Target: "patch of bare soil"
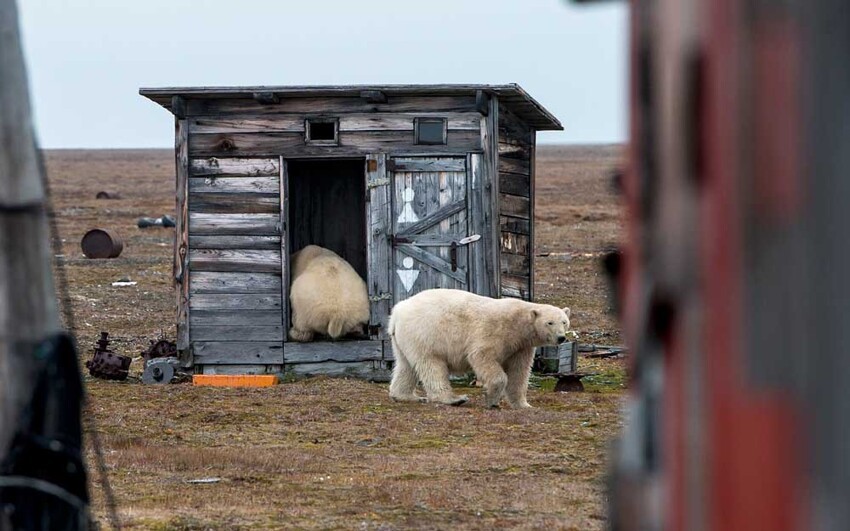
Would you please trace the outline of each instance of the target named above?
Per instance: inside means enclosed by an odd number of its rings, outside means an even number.
[[[480,389],[463,390],[472,396],[472,405],[460,408],[392,403],[383,384],[318,378],[260,390],[195,388],[189,385],[143,386],[135,381],[116,383],[86,378],[96,428],[100,433],[122,520],[127,527],[143,529],[336,528],[391,529],[603,529],[605,524],[603,480],[608,439],[619,430],[623,361],[582,359],[579,368],[599,373],[589,392],[565,394],[533,389],[528,399],[537,408],[529,411],[484,410]],[[87,358],[100,330],[111,332],[116,352],[135,356],[163,331],[173,338],[174,301],[171,262],[173,229],[136,229],[136,217],[174,214],[173,164],[171,151],[49,151],[47,162],[63,247],[59,259],[66,271],[82,360]],[[617,199],[609,187],[609,174],[619,161],[619,147],[540,147],[538,160],[537,253],[552,253],[537,260],[537,294],[540,301],[573,307],[573,323],[583,342],[619,343],[619,328],[608,311],[607,286],[598,266],[599,254],[620,241],[622,219]],[[111,260],[87,260],[78,245],[87,228],[114,228],[125,242],[121,257]],[[92,488],[97,516],[104,518],[103,494],[95,481]],[[96,200],[101,189],[120,193],[121,200]],[[138,282],[134,287],[113,287],[110,283],[124,278]],[[212,479],[210,483],[191,483],[196,479]]]

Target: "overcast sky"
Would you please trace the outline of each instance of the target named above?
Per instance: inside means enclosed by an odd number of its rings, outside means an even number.
[[[168,112],[138,95],[139,86],[430,83],[519,83],[562,121],[566,129],[563,133],[541,133],[540,142],[587,143],[624,141],[626,134],[626,2],[577,7],[566,0],[431,0],[424,2],[397,0],[143,0],[18,0],[39,138],[43,147],[165,147],[173,145],[173,122]]]

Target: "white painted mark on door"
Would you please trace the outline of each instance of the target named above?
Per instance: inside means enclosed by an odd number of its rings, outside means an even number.
[[[412,269],[414,265],[414,260],[410,257],[405,257],[402,262],[402,265],[407,269],[398,269],[397,273],[404,287],[408,293],[411,291],[419,275],[420,271],[417,269]]]
[[[402,211],[398,218],[398,223],[414,223],[420,220],[415,213],[411,204],[415,197],[415,193],[413,189],[408,186],[402,193],[402,199],[404,202]]]

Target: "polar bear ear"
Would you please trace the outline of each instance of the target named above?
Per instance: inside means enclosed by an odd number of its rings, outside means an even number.
[[[571,312],[570,308],[566,307],[562,308],[568,319],[570,317],[571,313]]]
[[[536,319],[539,315],[539,313],[536,309],[532,309],[531,312],[531,316]]]

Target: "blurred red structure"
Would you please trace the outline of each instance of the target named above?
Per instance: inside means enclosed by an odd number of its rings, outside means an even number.
[[[850,2],[843,0],[631,0],[630,162],[622,182],[628,209],[628,234],[617,281],[626,334],[635,353],[628,426],[618,446],[612,481],[611,513],[613,529],[654,529],[723,531],[850,530],[850,229]]]

